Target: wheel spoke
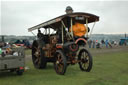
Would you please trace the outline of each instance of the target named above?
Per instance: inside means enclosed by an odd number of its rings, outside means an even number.
[[[85,63],[83,64],[84,68],[86,68],[86,64]]]
[[[61,59],[59,59],[59,61],[61,64],[63,60]]]
[[[38,65],[40,65],[41,61],[39,57],[38,61]]]
[[[38,58],[34,61],[36,63],[40,60]]]
[[[35,57],[39,57],[39,53],[37,51],[34,53]]]
[[[60,54],[58,54],[57,60],[60,64],[62,62],[62,58]]]
[[[87,69],[88,68],[88,64],[84,63],[82,65],[84,69]]]
[[[59,72],[61,72],[63,68],[61,67],[63,67],[60,63],[58,67],[59,67]]]
[[[33,47],[37,50],[38,50],[38,47]]]
[[[57,63],[57,68],[60,73],[63,69],[63,64],[59,63],[58,65]]]
[[[90,64],[86,63],[86,69],[90,66],[88,65]]]

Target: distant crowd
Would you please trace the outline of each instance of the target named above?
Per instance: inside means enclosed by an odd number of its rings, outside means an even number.
[[[113,48],[111,47],[115,46],[119,45],[119,43],[115,41],[109,41],[108,39],[99,41],[97,40],[90,40],[92,39],[88,40],[88,44],[89,48],[104,48],[102,47],[109,48]]]

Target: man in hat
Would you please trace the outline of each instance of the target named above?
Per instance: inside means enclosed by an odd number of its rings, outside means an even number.
[[[65,12],[67,13],[65,14],[69,14],[73,13],[73,10],[71,6],[67,6]],[[68,33],[71,25],[71,18],[69,17],[67,17],[67,23]]]
[[[73,13],[73,10],[71,6],[67,6],[65,11],[67,15],[68,14]]]

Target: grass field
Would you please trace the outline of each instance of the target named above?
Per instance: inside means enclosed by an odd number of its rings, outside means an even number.
[[[126,48],[116,48],[115,50],[111,49],[101,49],[95,50],[97,49],[91,49],[93,57],[93,70],[92,68],[91,72],[82,72],[79,68],[78,64],[72,66],[68,66],[68,68],[65,75],[57,75],[55,72],[52,64],[48,64],[47,69],[43,70],[35,69],[31,61],[27,61],[26,66],[27,66],[31,69],[28,70],[21,76],[16,75],[16,73],[0,73],[0,85],[128,85],[128,49]],[[26,52],[29,54],[30,52],[31,51]],[[119,50],[120,49],[122,50]]]

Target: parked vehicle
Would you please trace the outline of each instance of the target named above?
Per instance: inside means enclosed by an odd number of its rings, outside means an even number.
[[[0,55],[0,72],[7,71],[7,70],[11,72],[17,71],[15,72],[19,75],[22,75],[24,71],[25,63],[25,59],[24,48],[23,47],[19,47],[17,48],[2,48],[1,51],[2,51]]]
[[[127,37],[125,38],[121,38],[120,41],[119,45],[128,45],[128,38]]]

